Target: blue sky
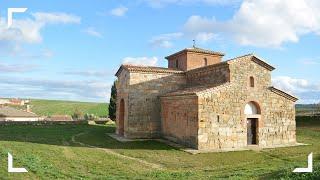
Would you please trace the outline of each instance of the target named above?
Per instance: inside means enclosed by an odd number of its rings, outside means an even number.
[[[159,66],[167,66],[165,56],[192,45],[192,40],[196,39],[196,46],[226,53],[224,60],[253,52],[276,68],[273,72],[273,84],[277,87],[300,97],[299,103],[312,103],[319,102],[320,92],[319,70],[320,64],[320,3],[315,0],[276,0],[272,1],[266,0],[246,1],[234,0],[112,0],[47,1],[25,0],[18,1],[6,0],[0,2],[0,96],[5,97],[38,98],[106,102],[109,98],[110,88],[114,79],[114,74],[120,64],[125,63]],[[14,14],[13,26],[6,29],[7,8],[23,8],[28,8],[26,12]]]

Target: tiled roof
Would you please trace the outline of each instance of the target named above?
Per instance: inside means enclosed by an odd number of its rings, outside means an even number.
[[[156,67],[148,66],[142,66],[126,65],[121,65],[121,66],[118,70],[115,75],[118,76],[123,69],[125,69],[131,72],[147,72],[164,73],[184,73],[184,71],[179,70],[171,68]]]
[[[115,75],[118,76],[123,69],[125,69],[132,72],[146,72],[165,73],[183,73],[185,72],[177,69],[169,68],[158,67],[146,66],[125,65],[121,65]],[[245,55],[237,57],[215,64],[198,68],[190,70],[188,71],[191,71],[205,68],[209,68],[215,66],[217,66],[228,63],[231,63],[235,61],[240,61],[247,58],[251,58],[252,61],[271,71],[275,69],[275,68],[267,63],[257,56],[253,54],[248,54],[246,55]],[[200,52],[200,50],[207,51],[209,50],[205,50],[198,48],[189,48],[191,49],[184,49],[187,50],[193,49],[195,51]],[[180,53],[185,50],[183,50],[179,52],[172,55],[170,56]],[[210,52],[215,53],[217,52],[210,51]],[[166,57],[167,58],[171,56]]]
[[[228,82],[223,84],[215,86],[210,85],[204,86],[199,86],[189,87],[179,90],[165,94],[160,97],[176,96],[196,95],[204,93],[211,92],[224,88],[230,85],[230,83]]]
[[[3,106],[4,107],[0,107],[0,117],[38,117],[37,115],[31,112],[28,112],[21,110],[16,109],[11,107]]]
[[[187,51],[188,52],[195,52],[209,54],[223,56],[226,54],[220,52],[208,50],[196,47],[191,47],[193,48],[187,48],[173,54],[166,57],[164,58],[168,59],[169,58],[177,55]]]
[[[295,102],[299,99],[293,96],[278,89],[274,87],[269,87],[270,90],[275,93],[286,98]]]

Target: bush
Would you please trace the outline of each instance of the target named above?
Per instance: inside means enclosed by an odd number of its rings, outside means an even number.
[[[84,119],[88,121],[89,120],[97,120],[98,118],[96,115],[92,114],[88,114],[87,112],[84,116]]]
[[[84,119],[83,113],[77,109],[76,109],[72,116],[73,119],[76,120],[80,120]]]

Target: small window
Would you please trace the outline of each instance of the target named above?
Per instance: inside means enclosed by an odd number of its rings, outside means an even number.
[[[217,115],[217,120],[218,124],[220,121],[220,117],[221,116]]]
[[[175,67],[178,68],[178,60],[175,60]]]
[[[250,87],[254,87],[255,86],[254,77],[251,76],[250,79]]]
[[[207,58],[204,58],[204,65],[207,66],[208,64]]]

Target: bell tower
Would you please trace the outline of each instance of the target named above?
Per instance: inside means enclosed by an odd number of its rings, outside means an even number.
[[[168,61],[168,68],[178,69],[180,70],[187,71],[193,69],[210,65],[218,63],[220,63],[224,55],[223,53],[202,49],[194,46],[191,48],[187,48],[166,57]]]

